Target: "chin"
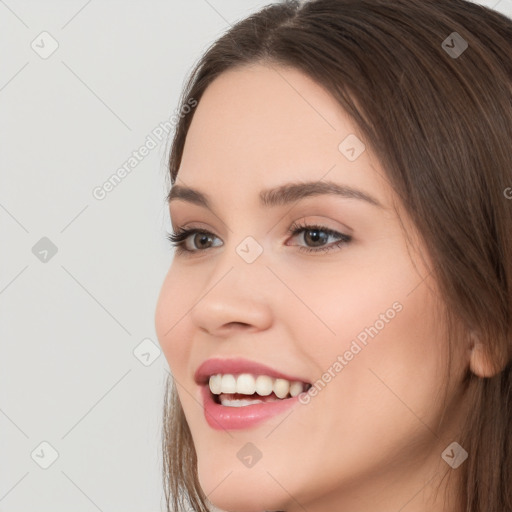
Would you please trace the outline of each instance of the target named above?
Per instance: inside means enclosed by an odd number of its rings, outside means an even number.
[[[226,512],[268,512],[284,510],[287,494],[267,472],[264,468],[241,468],[225,465],[220,466],[209,460],[205,465],[198,462],[198,476],[200,485],[210,502],[216,507]]]

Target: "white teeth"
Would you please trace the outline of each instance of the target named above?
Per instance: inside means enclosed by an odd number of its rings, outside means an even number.
[[[283,398],[287,396],[290,389],[290,382],[284,379],[276,379],[273,386],[273,390],[277,397],[279,398]]]
[[[261,396],[267,396],[271,394],[273,390],[273,379],[265,375],[261,375],[256,378],[255,387],[256,393]]]
[[[231,407],[242,407],[259,403],[263,403],[263,401],[262,400],[252,399],[247,400],[245,399],[228,399],[221,395],[220,399],[221,405]]]
[[[210,389],[213,394],[220,394],[221,392],[221,387],[222,375],[218,374],[219,375],[213,375],[210,377],[209,384]]]
[[[251,395],[255,393],[256,387],[255,378],[250,374],[242,374],[237,377],[236,384],[237,393]]]
[[[256,393],[261,396],[268,396],[273,392],[279,399],[283,399],[289,396],[294,397],[305,390],[304,383],[297,381],[291,382],[285,379],[274,379],[265,375],[256,376],[247,373],[236,376],[229,374],[219,374],[210,376],[209,383],[209,387],[212,393],[216,395],[239,393],[238,394],[252,395]],[[256,400],[251,399],[250,404],[261,402]],[[226,399],[226,402],[240,402],[237,400],[230,400]],[[242,400],[244,403],[248,400]]]
[[[296,382],[295,380],[290,386],[290,394],[293,398],[294,397],[300,394],[303,390],[303,384],[300,382]]]
[[[230,374],[224,374],[226,375],[222,375],[221,382],[221,393],[236,393],[237,391],[237,387],[236,380],[234,376]]]

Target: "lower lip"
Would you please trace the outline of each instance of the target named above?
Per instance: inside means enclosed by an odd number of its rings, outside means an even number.
[[[210,427],[217,430],[228,430],[249,428],[261,423],[268,419],[281,413],[298,403],[298,396],[293,397],[272,402],[260,403],[239,407],[230,407],[217,404],[214,400],[208,385],[202,385],[201,390],[203,399],[204,411],[206,420]]]

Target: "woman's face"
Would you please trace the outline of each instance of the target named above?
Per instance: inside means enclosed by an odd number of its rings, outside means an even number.
[[[180,399],[197,451],[199,480],[210,501],[220,508],[239,511],[284,510],[365,510],[376,502],[385,510],[421,510],[428,497],[427,483],[447,467],[440,454],[455,439],[444,434],[459,405],[453,388],[448,388],[448,411],[444,418],[441,402],[448,346],[436,310],[436,286],[430,271],[412,245],[409,250],[392,202],[400,205],[379,164],[347,115],[323,88],[295,69],[257,65],[223,73],[209,86],[196,109],[188,134],[175,188],[192,187],[208,199],[207,207],[191,194],[176,194],[169,204],[173,228],[203,229],[211,235],[191,234],[183,246],[190,251],[176,254],[163,284],[155,316],[158,337],[178,387]],[[272,374],[312,385],[311,391],[274,403],[234,402],[214,403],[206,382],[210,373],[228,375],[215,391],[249,393],[254,381],[244,375],[238,388],[232,387],[239,374],[252,374],[263,395]],[[294,189],[281,195],[279,188],[309,182],[347,187],[358,192],[348,195]],[[195,380],[198,367],[211,358],[220,359],[220,366],[206,367],[199,383]],[[239,364],[239,358],[271,367],[267,371]],[[314,225],[293,235],[289,230]],[[404,214],[404,224],[412,235],[412,228]]]

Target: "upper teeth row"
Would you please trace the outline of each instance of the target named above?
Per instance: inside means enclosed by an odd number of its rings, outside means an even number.
[[[265,375],[260,375],[256,377],[251,374],[241,374],[237,376],[230,374],[219,374],[210,376],[209,382],[209,386],[212,393],[218,395],[222,393],[237,393],[251,395],[256,393],[262,396],[269,396],[273,391],[278,398],[285,398],[289,393],[292,397],[296,396],[303,391],[303,383],[298,381],[291,382],[285,379],[278,378],[274,379]]]

